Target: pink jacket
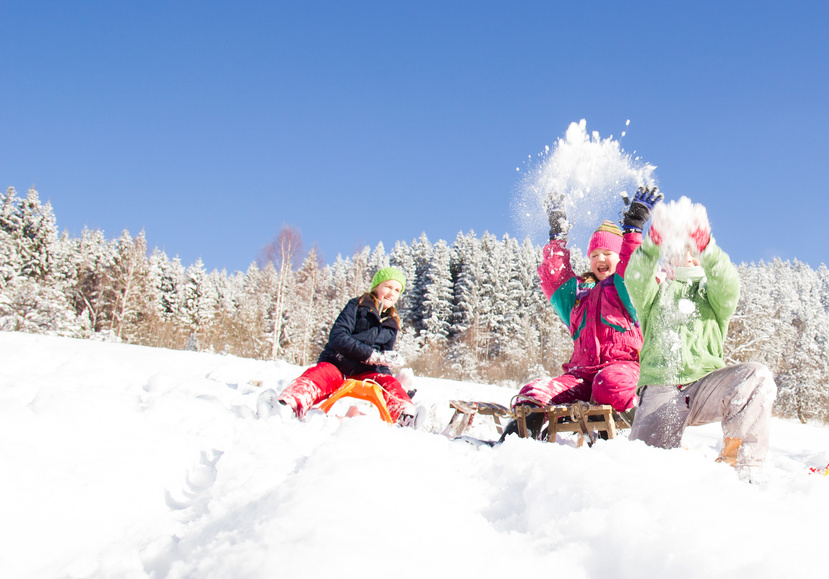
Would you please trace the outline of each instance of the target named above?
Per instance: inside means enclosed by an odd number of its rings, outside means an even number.
[[[565,372],[577,369],[599,369],[612,362],[623,361],[638,362],[643,340],[637,317],[623,280],[624,273],[632,253],[643,242],[641,233],[631,232],[624,234],[619,263],[615,273],[598,283],[585,283],[574,274],[570,262],[570,253],[565,241],[552,240],[543,249],[542,263],[538,268],[542,289],[558,315],[567,326],[574,343],[574,350],[569,362],[563,365]]]

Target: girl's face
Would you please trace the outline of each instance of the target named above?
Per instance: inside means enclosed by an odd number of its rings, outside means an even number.
[[[597,248],[591,252],[589,256],[591,269],[596,278],[600,281],[615,273],[617,265],[620,259],[619,254],[608,249]]]
[[[387,280],[377,285],[373,291],[374,294],[380,302],[381,310],[384,310],[394,305],[398,300],[403,288],[401,283],[396,280]]]

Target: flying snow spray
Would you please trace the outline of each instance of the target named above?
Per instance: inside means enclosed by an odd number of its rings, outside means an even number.
[[[602,140],[596,131],[589,135],[586,130],[586,120],[582,119],[579,123],[571,122],[564,137],[535,157],[530,156],[523,166],[515,169],[523,174],[516,189],[512,205],[513,216],[522,237],[530,237],[533,241],[546,243],[549,226],[543,202],[551,192],[563,193],[568,220],[572,226],[569,236],[572,245],[586,248],[589,237],[604,219],[619,221],[624,210],[624,198],[631,200],[638,187],[654,185],[653,173],[656,167],[626,153],[612,136]]]
[[[692,233],[699,229],[710,229],[707,212],[703,205],[692,202],[688,197],[683,196],[677,201],[664,202],[657,205],[653,212],[651,227],[659,233],[660,240],[660,255],[667,264],[683,263],[687,251],[692,250]]]

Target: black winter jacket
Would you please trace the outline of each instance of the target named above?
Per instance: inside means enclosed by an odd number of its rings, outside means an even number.
[[[399,327],[395,319],[389,316],[382,319],[370,296],[362,296],[350,300],[338,316],[329,332],[329,340],[317,361],[333,363],[346,377],[368,372],[376,372],[390,375],[392,371],[386,366],[372,366],[365,363],[374,350],[385,351],[393,349]]]

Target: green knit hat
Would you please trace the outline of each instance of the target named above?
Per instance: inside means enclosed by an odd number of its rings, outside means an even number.
[[[404,274],[398,269],[394,267],[387,267],[379,270],[374,276],[371,283],[371,287],[370,291],[373,291],[377,286],[385,281],[392,280],[398,281],[402,285],[401,294],[404,289],[405,291],[406,281]]]

